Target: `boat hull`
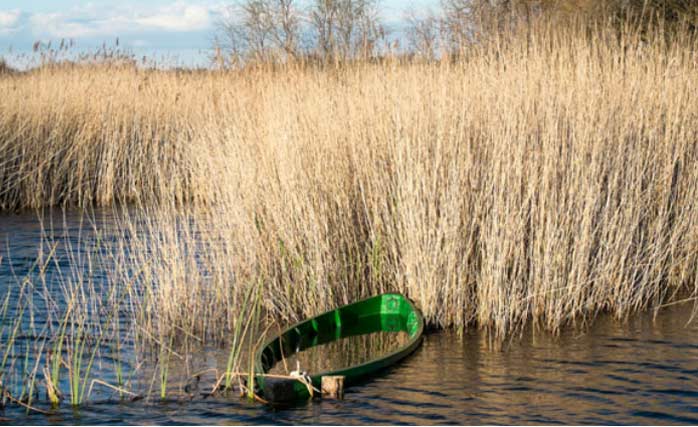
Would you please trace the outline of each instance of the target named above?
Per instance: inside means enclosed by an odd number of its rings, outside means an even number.
[[[411,301],[401,294],[384,294],[335,309],[293,325],[267,343],[257,354],[256,381],[262,394],[273,403],[284,403],[309,399],[310,393],[307,386],[298,381],[292,380],[282,395],[272,392],[270,380],[263,375],[286,356],[305,349],[349,337],[379,332],[406,332],[409,337],[408,342],[397,350],[361,364],[310,375],[314,388],[320,388],[322,376],[345,376],[344,384],[349,386],[366,377],[396,363],[410,354],[420,346],[424,329],[424,322],[421,314]]]

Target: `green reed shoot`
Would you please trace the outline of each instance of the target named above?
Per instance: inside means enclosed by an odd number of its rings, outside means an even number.
[[[257,286],[250,286],[244,298],[238,315],[234,324],[233,334],[233,340],[226,367],[225,378],[225,390],[231,390],[232,386],[232,382],[234,377],[233,372],[237,370],[240,355],[245,338],[250,325],[253,321],[253,316],[249,316],[247,309],[251,297]]]
[[[247,385],[248,391],[247,395],[249,399],[254,400],[255,396],[255,390],[256,364],[255,359],[257,347],[255,344],[255,337],[259,330],[260,318],[262,306],[262,282],[258,281],[255,287],[255,298],[252,307],[252,315],[250,316],[251,324],[251,329],[249,342],[251,343],[248,356],[249,357],[248,380]],[[258,337],[257,341],[264,338],[262,337]]]

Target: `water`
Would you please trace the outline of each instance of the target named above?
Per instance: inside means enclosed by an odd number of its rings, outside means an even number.
[[[207,374],[201,374],[201,385],[178,383],[176,378],[191,378],[191,373],[225,366],[226,352],[214,346],[194,351],[193,361],[172,364],[173,389],[189,390],[168,401],[119,401],[115,394],[102,391],[93,402],[74,410],[66,403],[50,415],[28,414],[24,409],[11,405],[0,412],[0,418],[19,424],[402,424],[698,424],[698,324],[687,324],[692,315],[692,306],[669,306],[654,319],[651,314],[639,314],[624,324],[602,314],[585,331],[566,331],[559,337],[527,331],[500,349],[492,347],[483,333],[472,331],[462,336],[446,331],[428,333],[421,348],[402,363],[355,387],[347,389],[344,401],[314,401],[283,410],[276,410],[232,396],[203,398],[200,393],[213,378]],[[0,254],[4,259],[0,267],[0,291],[14,283],[12,277],[29,268],[34,257],[40,228],[31,216],[5,216],[0,218]],[[353,343],[336,343],[299,356],[304,366],[335,367],[374,356],[399,344],[399,340],[382,338],[377,340],[363,337]],[[70,232],[80,229],[69,216],[67,223]],[[144,369],[138,374],[148,378],[150,370]]]
[[[394,352],[404,347],[410,341],[410,336],[405,332],[390,332],[383,331],[373,333],[348,337],[317,346],[311,347],[303,351],[287,355],[285,359],[277,363],[269,372],[270,374],[287,375],[294,370],[299,370],[311,373],[318,373],[334,371],[368,362],[380,356]]]

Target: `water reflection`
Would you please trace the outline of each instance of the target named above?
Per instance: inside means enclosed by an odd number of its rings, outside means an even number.
[[[318,373],[332,371],[365,363],[393,352],[403,347],[409,342],[410,338],[406,332],[391,332],[382,331],[374,333],[347,337],[321,345],[308,348],[303,351],[293,353],[286,356],[286,358],[277,363],[270,372],[271,374],[288,375],[290,371],[299,369],[312,375]]]
[[[698,424],[698,324],[688,324],[693,306],[668,307],[655,318],[650,314],[639,314],[628,322],[620,323],[607,316],[599,316],[585,332],[567,331],[557,338],[529,331],[511,341],[502,349],[492,348],[485,334],[473,330],[463,336],[447,331],[427,334],[421,348],[398,365],[347,390],[344,401],[317,401],[278,412],[233,396],[202,397],[207,388],[224,369],[228,354],[226,349],[206,347],[191,350],[191,358],[173,358],[170,367],[172,401],[119,401],[118,393],[95,386],[96,401],[74,411],[66,402],[53,415],[29,414],[23,408],[11,405],[0,411],[0,416],[15,424],[354,424],[538,424],[558,423],[579,424]],[[0,265],[0,289],[4,290],[26,271],[36,257],[40,228],[33,217],[5,216],[0,219],[0,255],[5,259]],[[404,334],[388,334],[383,337],[360,337],[336,342],[298,354],[303,370],[318,371],[359,363],[403,344]],[[123,363],[125,372],[139,365],[142,383],[131,388],[145,390],[157,387],[158,367],[144,365],[142,360],[126,358]],[[69,217],[62,229],[63,217],[54,218],[57,238],[88,230]],[[10,354],[11,363],[23,364],[26,346],[32,346],[32,336],[19,336],[17,353]],[[95,376],[113,383],[109,358],[104,356],[95,367]],[[109,216],[97,216],[106,223],[99,225],[102,231],[109,225]],[[294,369],[294,358],[289,358],[288,369]],[[5,385],[13,379],[4,377]]]
[[[473,331],[462,337],[450,332],[428,333],[421,348],[402,363],[355,387],[347,389],[344,401],[318,401],[279,411],[232,397],[193,398],[164,402],[106,402],[89,405],[75,412],[67,408],[50,418],[38,415],[25,416],[24,411],[8,407],[3,416],[19,423],[93,423],[282,424],[541,424],[556,423],[579,424],[697,424],[698,417],[698,327],[684,324],[690,317],[692,307],[674,307],[661,313],[655,321],[648,315],[641,315],[624,325],[602,315],[586,333],[567,333],[558,338],[530,332],[500,350],[493,349],[484,335]],[[212,356],[214,350],[208,350],[208,366],[220,366],[225,362]],[[340,354],[344,344],[336,343],[333,353]],[[322,364],[322,354],[318,352],[316,358]],[[358,343],[352,347],[361,354]]]

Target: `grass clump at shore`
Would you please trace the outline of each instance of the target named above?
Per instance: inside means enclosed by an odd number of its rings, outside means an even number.
[[[85,337],[113,344],[114,327],[130,342],[149,342],[161,363],[152,378],[168,391],[168,362],[184,358],[177,347],[212,342],[227,345],[231,330],[239,339],[253,310],[246,302],[252,294],[270,318],[286,322],[381,292],[400,291],[417,302],[429,323],[442,327],[481,327],[502,338],[530,324],[555,333],[568,324],[582,324],[601,311],[623,318],[640,310],[695,297],[698,287],[698,58],[695,38],[616,29],[568,27],[539,23],[524,31],[489,39],[455,60],[413,62],[399,58],[326,67],[294,64],[229,71],[155,71],[129,66],[49,67],[0,77],[0,206],[6,210],[50,205],[104,206],[119,202],[142,207],[146,212],[119,220],[120,231],[93,257],[73,259],[60,288],[71,309],[49,302],[56,320],[70,322],[66,348],[85,353]],[[92,366],[75,361],[73,391],[80,402],[90,381],[78,376]],[[110,292],[98,292],[87,274],[96,264],[109,266],[102,278]],[[238,370],[240,352],[233,348],[227,372]],[[56,330],[44,330],[47,341]]]

